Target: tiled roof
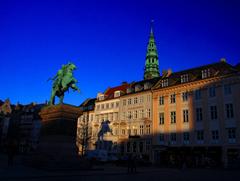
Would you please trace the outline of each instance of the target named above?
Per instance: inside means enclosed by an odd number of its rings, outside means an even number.
[[[114,92],[116,91],[120,91],[124,93],[126,93],[127,88],[130,86],[128,83],[126,83],[122,84],[122,85],[110,88],[107,89],[104,93],[105,98],[103,99],[105,100],[114,98]]]
[[[216,63],[215,63],[198,67],[185,70],[170,74],[170,76],[166,77],[162,77],[157,83],[154,87],[153,89],[157,89],[161,87],[162,80],[164,79],[168,79],[168,86],[165,87],[167,87],[179,84],[181,84],[181,75],[189,74],[188,75],[188,80],[187,82],[197,81],[198,80],[202,80],[202,70],[206,70],[209,69],[211,74],[210,76],[211,78],[214,77],[231,74],[237,72],[236,68],[229,64],[223,61],[221,61]]]

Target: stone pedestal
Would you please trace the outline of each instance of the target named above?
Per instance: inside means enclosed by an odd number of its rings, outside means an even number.
[[[62,165],[66,166],[71,165],[78,160],[76,145],[76,139],[77,121],[78,117],[83,113],[78,107],[70,105],[64,104],[60,104],[58,105],[46,106],[41,110],[39,114],[42,120],[42,125],[40,138],[40,142],[37,150],[37,154],[40,160],[44,166],[48,166],[58,167]]]

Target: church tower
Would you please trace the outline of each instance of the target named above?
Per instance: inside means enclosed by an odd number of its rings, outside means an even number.
[[[155,42],[153,31],[153,19],[151,22],[151,27],[149,40],[147,48],[146,60],[145,62],[144,75],[144,79],[149,79],[157,77],[159,77],[159,68],[158,57],[157,48]]]

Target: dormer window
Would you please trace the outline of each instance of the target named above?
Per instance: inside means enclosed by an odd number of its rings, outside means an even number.
[[[104,99],[104,94],[100,93],[98,93],[97,97],[99,101],[105,100]]]
[[[206,69],[201,71],[202,73],[202,79],[210,77],[210,69]]]
[[[120,91],[115,91],[114,94],[114,98],[119,97],[120,97]]]
[[[131,88],[127,88],[127,94],[132,92],[132,89]]]
[[[104,95],[100,95],[99,97],[99,101],[105,100],[104,99]]]
[[[168,79],[163,79],[162,82],[162,87],[167,87],[168,85]]]
[[[181,75],[181,83],[185,83],[188,82],[189,79],[188,74],[183,74],[185,75]]]
[[[147,81],[144,85],[144,90],[146,90],[150,88],[151,84],[148,82]]]
[[[135,92],[141,91],[142,90],[142,86],[140,85],[136,85],[135,88]]]

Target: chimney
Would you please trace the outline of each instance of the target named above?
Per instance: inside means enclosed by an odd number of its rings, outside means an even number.
[[[162,74],[163,79],[164,77],[168,77],[172,74],[172,70],[170,69],[166,70],[164,70],[163,69]]]
[[[168,77],[172,74],[172,70],[170,69],[168,69],[167,72],[167,77]]]

